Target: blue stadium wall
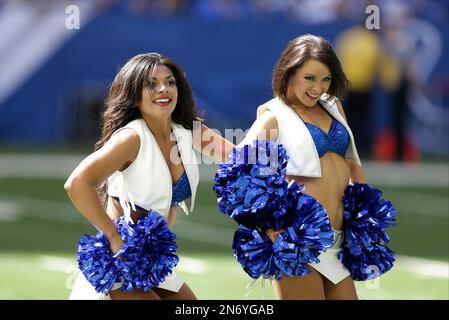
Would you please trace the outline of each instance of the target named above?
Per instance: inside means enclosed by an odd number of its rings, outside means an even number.
[[[257,106],[272,98],[271,77],[273,66],[289,40],[303,33],[319,34],[333,42],[338,33],[351,26],[351,22],[317,26],[303,25],[279,20],[265,21],[234,21],[230,22],[198,20],[190,17],[162,18],[132,16],[126,13],[114,11],[95,18],[72,38],[0,106],[0,140],[9,142],[42,143],[47,144],[68,142],[71,136],[76,98],[90,88],[99,90],[104,98],[110,84],[118,70],[130,57],[143,52],[159,52],[172,58],[183,66],[193,89],[199,110],[204,110],[208,125],[221,130],[225,128],[248,128],[254,120]],[[385,97],[378,88],[374,126],[380,126],[387,116]],[[436,70],[448,70],[448,59],[444,58]],[[443,51],[448,52],[446,42]]]

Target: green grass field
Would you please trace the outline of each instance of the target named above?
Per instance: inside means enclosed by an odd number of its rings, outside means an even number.
[[[76,274],[76,249],[77,241],[83,233],[94,233],[95,229],[89,225],[73,207],[63,191],[63,178],[8,178],[2,177],[0,184],[0,299],[67,299]],[[449,250],[448,187],[390,187],[377,185],[384,193],[385,198],[391,200],[396,207],[398,227],[390,230],[392,249],[399,255],[394,268],[376,281],[356,283],[360,296],[365,299],[449,299],[449,277],[448,263]],[[256,283],[248,296],[246,286],[251,280],[243,271],[235,260],[230,246],[235,225],[231,220],[218,212],[211,183],[200,183],[195,211],[188,218],[179,210],[174,230],[178,237],[179,254],[181,258],[178,273],[191,287],[199,299],[262,299],[263,294],[260,280]],[[274,299],[270,284],[266,283],[266,299]]]

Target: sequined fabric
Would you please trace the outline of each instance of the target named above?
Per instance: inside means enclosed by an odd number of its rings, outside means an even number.
[[[316,146],[320,158],[329,151],[332,151],[343,156],[345,156],[346,151],[349,144],[349,135],[345,128],[341,123],[334,119],[333,120],[331,126],[328,133],[325,132],[320,128],[308,122],[304,122],[310,133]]]
[[[191,191],[189,181],[186,173],[184,171],[184,173],[178,181],[173,186],[172,198],[171,207],[174,207],[178,205],[178,204],[191,196]]]

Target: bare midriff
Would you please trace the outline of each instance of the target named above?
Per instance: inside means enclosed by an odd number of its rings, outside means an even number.
[[[326,210],[332,227],[335,230],[342,230],[343,226],[343,209],[342,198],[350,180],[350,171],[347,162],[344,157],[333,152],[328,152],[320,158],[321,168],[321,177],[316,178],[287,175],[289,181],[293,179],[300,185],[304,185],[305,189],[304,192],[315,198],[318,202],[322,204]]]
[[[108,196],[108,200],[106,212],[111,219],[118,220],[123,213],[123,210],[118,200]],[[135,223],[140,218],[148,213],[148,211],[142,209],[136,208],[138,210],[133,210],[131,207],[131,217]],[[168,215],[164,217],[171,229],[172,229],[176,215],[176,208],[172,207],[169,211]]]

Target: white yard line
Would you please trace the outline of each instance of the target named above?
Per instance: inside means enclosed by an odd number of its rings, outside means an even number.
[[[383,163],[371,161],[364,161],[363,166],[368,182],[373,185],[398,186],[428,186],[447,187],[449,184],[449,163],[440,162],[434,163],[418,163],[414,164],[402,163]],[[33,177],[37,178],[41,177],[60,178],[66,179],[87,154],[69,155],[45,154],[7,154],[0,154],[0,177]],[[207,182],[212,182],[219,164],[209,164],[203,163],[199,165],[200,173],[200,181]]]
[[[39,257],[39,263],[41,267],[45,270],[59,272],[67,274],[70,274],[74,272],[78,272],[77,265],[77,261],[67,258],[57,256],[41,255]],[[180,255],[180,260],[178,265],[176,268],[177,271],[182,272],[194,274],[204,274],[209,269],[207,263],[203,260],[182,255]]]
[[[60,221],[68,223],[87,224],[83,218],[74,215],[64,214],[64,212],[75,211],[70,203],[31,199],[26,197],[12,196],[4,194],[0,194],[0,198],[7,199],[0,202],[0,219],[12,221],[23,216],[31,216],[34,218],[53,221]],[[232,236],[234,229],[207,224],[189,221],[184,217],[177,220],[175,226],[175,231],[178,237],[201,242],[228,247],[231,247]],[[449,264],[445,262],[406,256],[398,255],[395,267],[398,271],[408,272],[421,276],[449,279]],[[67,272],[69,266],[73,265],[73,261],[66,261],[70,259],[53,259],[54,257],[43,256],[41,262],[45,268],[55,271]],[[208,266],[203,261],[187,257],[184,257],[184,262],[180,263],[180,267],[182,271],[194,273],[204,273]],[[43,211],[37,215],[26,209],[37,208]]]
[[[80,216],[74,208],[70,202],[55,201],[19,196],[2,193],[0,193],[0,198],[3,202],[10,203],[14,203],[17,212],[21,212],[19,214],[23,216],[27,216],[43,220],[58,221],[70,223],[84,224],[88,224],[88,222]],[[33,213],[37,210],[40,210],[39,214]]]
[[[395,263],[394,270],[410,273],[424,277],[449,279],[449,263],[433,260],[415,257],[398,255]],[[70,274],[77,270],[77,264],[76,260],[56,256],[40,255],[40,266],[46,270],[60,272]],[[204,260],[181,255],[179,264],[176,268],[178,271],[193,274],[203,274],[207,272],[209,268],[208,264]]]
[[[60,272],[69,274],[73,272],[77,267],[77,263],[76,260],[74,260],[66,258],[56,256],[40,255],[39,257],[39,261],[42,268],[46,270]]]
[[[20,220],[20,212],[19,205],[12,201],[6,201],[0,200],[0,221],[4,221],[15,222],[19,220]]]
[[[19,177],[42,178],[67,178],[72,170],[80,163],[84,156],[76,155],[28,155],[6,154],[0,154],[0,177]]]
[[[20,219],[20,215],[26,215],[41,219],[55,221],[70,222],[80,224],[89,224],[77,212],[73,205],[68,201],[55,201],[8,194],[0,192],[0,221],[12,221]],[[415,214],[449,219],[449,211],[429,211],[427,207],[421,205],[422,201],[418,203],[412,201],[403,205],[402,211],[410,211],[410,214]],[[203,238],[203,236],[196,233],[196,222],[192,222],[184,218],[178,218],[175,227],[182,223],[191,230],[179,230],[192,239],[207,243],[209,237],[216,237],[214,232],[207,234],[207,238]],[[423,194],[416,192],[403,191],[403,193],[410,196],[410,199],[426,199],[426,201],[445,203],[447,208],[449,204],[449,198],[441,195]],[[217,211],[216,215],[219,220],[221,213],[218,213],[218,207],[212,206],[202,206],[203,210]],[[39,208],[39,215],[32,213]],[[216,230],[219,238],[223,233]],[[210,231],[214,228],[212,225]]]
[[[208,263],[201,259],[194,258],[182,255],[178,256],[180,257],[179,263],[175,270],[178,271],[193,274],[202,274],[206,273],[210,269],[208,265]]]
[[[399,255],[396,260],[395,267],[398,270],[411,273],[422,276],[449,279],[449,263],[427,259],[419,258],[418,257],[404,256]]]

